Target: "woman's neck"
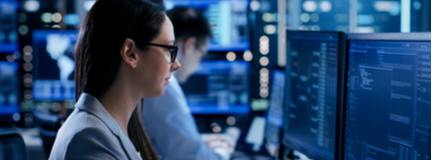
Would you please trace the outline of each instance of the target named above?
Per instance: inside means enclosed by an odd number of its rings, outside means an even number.
[[[110,114],[116,121],[126,136],[128,136],[127,127],[131,116],[140,98],[135,94],[131,92],[134,90],[127,86],[127,83],[122,83],[119,79],[114,80],[112,84],[103,95],[98,98],[102,104]]]

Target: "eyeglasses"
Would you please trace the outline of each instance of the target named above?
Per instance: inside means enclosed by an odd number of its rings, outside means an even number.
[[[154,46],[165,48],[166,48],[170,54],[171,62],[173,63],[175,62],[178,50],[178,46],[165,45],[150,43],[148,44]]]

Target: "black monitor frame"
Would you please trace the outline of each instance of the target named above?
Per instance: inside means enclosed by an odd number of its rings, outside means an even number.
[[[414,32],[412,33],[365,33],[367,34],[355,33],[347,34],[346,36],[345,45],[346,43],[345,52],[344,68],[343,71],[344,71],[343,75],[348,75],[349,51],[349,42],[357,40],[358,41],[392,41],[396,42],[401,41],[410,41],[414,42],[423,41],[431,41],[431,32]],[[339,160],[343,160],[345,152],[345,142],[346,114],[344,114],[348,111],[346,106],[347,104],[347,95],[348,87],[345,87],[348,82],[348,76],[343,76],[343,82],[344,87],[341,87],[344,89],[343,93],[342,107],[343,111],[342,124],[342,128],[339,129],[342,130],[340,148],[339,146],[340,156]]]
[[[343,131],[342,125],[344,124],[343,117],[344,119],[343,104],[343,98],[340,98],[345,95],[344,90],[345,92],[344,86],[345,87],[344,83],[345,71],[344,72],[345,66],[345,33],[341,32],[333,31],[294,31],[286,30],[287,34],[294,32],[299,33],[329,33],[338,34],[339,41],[338,44],[338,69],[337,82],[338,80],[337,87],[337,96],[336,115],[335,148],[334,159],[340,159],[342,154],[342,150],[341,146],[343,143],[342,137]],[[312,153],[307,151],[303,148],[297,145],[291,145],[289,141],[282,137],[281,144],[287,149],[298,150],[307,156],[312,159],[322,159],[322,158]],[[288,72],[292,70],[288,60],[289,56],[285,56],[287,57],[287,63],[285,71],[287,75],[285,81],[285,91],[290,89],[289,83],[291,82],[289,79]],[[288,91],[285,95],[285,99],[289,99],[291,95]],[[287,107],[288,103],[285,103],[284,109],[284,113],[287,113]],[[286,123],[288,116],[284,116],[284,123]],[[283,132],[285,132],[285,124],[284,128]]]

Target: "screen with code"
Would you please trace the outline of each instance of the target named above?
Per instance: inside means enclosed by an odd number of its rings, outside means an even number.
[[[379,41],[349,41],[347,92],[346,106],[345,151],[344,158],[349,160],[360,159],[412,160],[430,160],[431,150],[431,74],[431,46],[430,42]]]
[[[287,87],[285,92],[287,95],[285,107],[286,114],[284,132],[284,143],[289,147],[300,151],[309,156],[324,159],[333,159],[335,154],[337,111],[337,103],[338,65],[341,41],[340,37],[338,33],[324,32],[287,32],[287,62],[286,75]]]

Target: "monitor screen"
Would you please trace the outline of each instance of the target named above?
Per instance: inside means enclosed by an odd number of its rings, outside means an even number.
[[[19,64],[16,62],[14,62],[0,61],[0,115],[10,115],[19,111],[18,105],[19,89],[19,85],[18,70]]]
[[[18,30],[18,18],[19,1],[17,0],[0,0],[0,54],[3,53],[11,53],[15,51],[19,50],[18,43],[18,34],[17,30]]]
[[[299,151],[314,159],[334,159],[336,144],[338,105],[338,72],[340,69],[339,65],[341,58],[343,52],[341,48],[343,46],[342,33],[336,32],[291,32],[287,31],[287,44],[286,87],[285,122],[283,143],[288,147]]]
[[[192,114],[245,114],[249,112],[249,76],[248,78],[249,63],[244,61],[236,61],[232,62],[226,61],[204,61],[199,64],[196,72],[188,79],[186,83],[181,85],[186,97],[186,98]]]
[[[33,99],[37,101],[58,101],[75,100],[75,93],[74,70],[75,66],[74,57],[74,49],[78,34],[78,31],[60,31],[38,30],[33,32],[33,40],[34,56],[33,62],[34,66],[33,71],[34,80],[33,87]]]
[[[421,160],[431,159],[431,54],[431,45],[430,41],[426,41],[364,40],[352,40],[348,41],[348,53],[346,105],[346,112],[344,152],[344,159],[352,160],[357,159],[414,160]]]
[[[249,49],[249,31],[248,27],[247,18],[248,0],[166,0],[165,3],[168,11],[176,6],[184,6],[191,7],[203,12],[204,15],[207,19],[210,24],[216,24],[211,29],[213,34],[213,38],[210,42],[209,47],[209,51],[243,51]]]
[[[274,70],[272,80],[271,90],[270,97],[270,103],[268,111],[267,110],[265,132],[266,148],[270,155],[275,156],[279,149],[280,136],[280,132],[283,126],[283,110],[284,96],[285,76],[285,72],[281,70]]]

